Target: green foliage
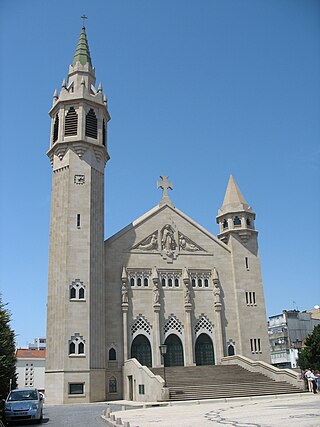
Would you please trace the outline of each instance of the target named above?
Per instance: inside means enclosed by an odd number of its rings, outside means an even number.
[[[10,378],[12,381],[12,388],[16,388],[17,384],[16,379],[16,367],[15,344],[15,335],[13,331],[10,326],[10,320],[11,316],[10,312],[6,309],[6,305],[2,302],[2,298],[0,293],[0,400],[6,398],[8,394],[9,390]]]
[[[310,333],[305,340],[305,347],[300,351],[299,358],[298,362],[301,369],[305,369],[310,368],[314,370],[320,370],[320,325],[316,325],[311,335]]]

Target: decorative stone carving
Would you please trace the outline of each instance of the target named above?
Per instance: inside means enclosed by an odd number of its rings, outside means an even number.
[[[128,304],[128,294],[127,285],[128,279],[127,272],[125,267],[123,267],[121,278],[122,284],[121,290],[122,300],[122,305],[124,306]]]
[[[144,242],[137,246],[137,249],[146,250],[150,250],[157,249],[158,245],[158,242],[157,235],[154,233],[145,240]]]
[[[190,239],[183,235],[184,234],[179,233],[179,249],[183,251],[188,251],[193,252],[200,251],[201,249],[200,247],[193,243]]]

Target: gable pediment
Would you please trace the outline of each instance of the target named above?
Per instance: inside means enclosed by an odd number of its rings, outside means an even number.
[[[209,232],[181,211],[172,206],[165,205],[163,206],[157,206],[117,233],[106,241],[106,246],[111,246],[116,245],[118,251],[134,254],[156,254],[171,263],[180,256],[213,256],[215,250],[225,250],[230,253],[230,248]]]

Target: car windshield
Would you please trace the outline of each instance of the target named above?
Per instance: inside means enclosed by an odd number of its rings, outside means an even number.
[[[34,390],[26,390],[22,391],[12,391],[9,396],[8,399],[8,401],[15,401],[34,400],[38,400],[37,392]]]

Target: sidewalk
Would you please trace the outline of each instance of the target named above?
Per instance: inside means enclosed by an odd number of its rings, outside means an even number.
[[[229,427],[277,427],[282,426],[316,427],[320,426],[320,394],[298,393],[298,394],[267,396],[260,396],[248,398],[241,398],[214,400],[182,402],[173,402],[165,406],[155,406],[114,412],[115,418],[121,418],[123,424],[128,421],[131,427],[210,427],[220,426]],[[134,402],[122,401],[117,404],[129,405]],[[107,422],[106,425],[115,425]]]

